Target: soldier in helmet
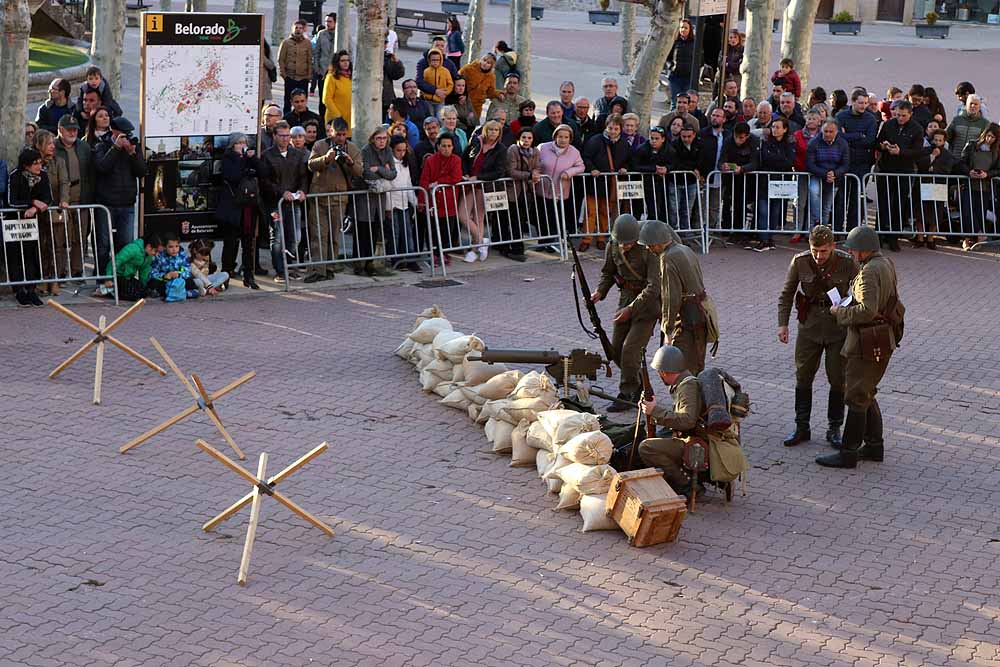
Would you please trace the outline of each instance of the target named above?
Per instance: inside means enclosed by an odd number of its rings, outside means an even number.
[[[660,314],[659,293],[659,258],[637,242],[641,226],[632,214],[622,214],[614,222],[610,242],[607,246],[599,284],[591,296],[591,302],[596,303],[606,298],[613,284],[619,287],[618,309],[615,315],[612,344],[621,373],[618,397],[630,403],[637,403],[641,392],[640,367],[642,357]],[[623,411],[629,409],[623,403],[613,403],[607,411]]]
[[[840,431],[844,418],[844,376],[841,352],[847,331],[828,310],[831,304],[827,292],[835,287],[841,296],[847,296],[851,282],[858,271],[858,264],[849,253],[836,249],[834,235],[828,226],[818,225],[811,230],[809,238],[810,250],[795,255],[791,261],[778,302],[778,341],[786,345],[789,340],[789,322],[793,301],[797,310],[798,330],[795,348],[796,383],[795,388],[795,430],[782,442],[787,448],[811,439],[810,422],[812,406],[812,385],[821,360],[825,355],[825,368],[830,387],[827,413],[828,419],[827,442],[837,447],[841,442]]]
[[[637,242],[659,257],[660,273],[661,328],[666,341],[683,352],[687,369],[694,374],[704,371],[707,343],[718,341],[718,326],[714,304],[706,294],[701,269],[696,254],[679,240],[676,234],[668,224],[655,220],[648,220],[643,225]]]
[[[688,496],[697,490],[692,488],[690,478],[683,467],[684,440],[689,436],[696,436],[705,440],[708,445],[709,477],[715,480],[723,470],[732,472],[734,476],[750,468],[733,431],[721,433],[706,430],[702,420],[705,410],[702,390],[698,379],[689,372],[685,355],[679,348],[666,344],[657,350],[650,365],[669,388],[673,401],[673,410],[664,409],[654,398],[641,403],[643,412],[653,418],[656,424],[672,429],[674,437],[648,438],[640,444],[638,454],[645,465],[662,469],[664,477],[675,492]],[[713,473],[713,466],[719,469]]]
[[[861,266],[851,285],[852,302],[845,306],[831,306],[830,311],[836,318],[838,324],[848,329],[842,352],[845,362],[845,397],[847,412],[841,448],[834,454],[818,457],[815,461],[822,466],[838,468],[854,468],[858,460],[883,461],[883,419],[876,397],[878,385],[884,374],[902,331],[903,308],[898,299],[896,271],[891,262],[881,254],[878,235],[872,227],[865,225],[851,229],[844,246]]]

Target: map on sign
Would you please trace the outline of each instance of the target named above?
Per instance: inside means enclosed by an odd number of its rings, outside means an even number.
[[[146,46],[146,73],[144,131],[146,136],[209,135],[239,132],[251,134],[256,131],[260,59],[260,47],[231,45],[221,46],[150,46]]]

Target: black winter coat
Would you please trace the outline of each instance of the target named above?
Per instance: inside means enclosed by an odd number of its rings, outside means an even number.
[[[680,138],[675,139],[672,146],[676,156],[674,167],[674,171],[686,171],[693,172],[700,169],[702,157],[703,143],[700,137],[696,136],[693,141],[690,147],[685,146],[683,142]]]
[[[729,137],[726,141],[723,147],[720,163],[725,163],[734,164],[742,167],[744,171],[753,171],[757,168],[760,150],[760,140],[751,134],[742,145],[737,145],[735,141],[734,137]]]
[[[97,203],[114,208],[133,206],[138,193],[137,179],[143,177],[147,171],[140,149],[131,155],[110,141],[100,141],[95,150],[95,167],[97,175],[96,197]]]
[[[507,147],[501,143],[497,143],[494,148],[484,155],[483,162],[479,172],[475,177],[481,181],[494,181],[507,176]],[[476,135],[469,143],[463,156],[463,172],[467,175],[472,175],[472,169],[475,161],[481,151],[481,139]]]
[[[778,141],[772,136],[761,142],[759,152],[758,170],[773,172],[793,172],[796,152],[796,144],[790,133],[785,135],[782,141]]]
[[[221,169],[223,182],[219,197],[215,218],[224,224],[235,227],[241,225],[244,206],[236,205],[233,195],[244,176],[257,175],[261,172],[262,166],[256,156],[247,158],[231,150],[227,150],[223,156]],[[258,177],[258,190],[260,190],[260,181]],[[258,207],[260,203],[260,191],[258,197]]]
[[[694,52],[695,40],[693,35],[689,35],[688,39],[682,39],[678,36],[675,40],[666,62],[671,65],[671,74],[682,77],[686,76],[690,76],[694,58]]]
[[[16,168],[9,176],[8,197],[10,208],[25,209],[30,208],[35,200],[43,202],[49,205],[54,204],[50,185],[47,174],[44,170],[40,173],[41,179],[34,187],[29,187],[26,177],[26,173]]]
[[[665,143],[658,151],[654,152],[651,143],[647,141],[634,151],[631,158],[630,170],[642,173],[655,173],[657,167],[665,167],[669,170],[673,168],[676,156],[673,148],[670,143]]]
[[[924,133],[922,126],[912,119],[904,125],[900,125],[896,119],[891,119],[882,125],[876,139],[876,147],[880,152],[878,163],[879,171],[886,173],[913,173],[916,161],[922,156]],[[887,151],[880,149],[883,142],[898,145],[900,149],[899,155],[893,155]]]

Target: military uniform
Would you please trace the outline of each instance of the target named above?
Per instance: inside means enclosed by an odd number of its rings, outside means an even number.
[[[714,307],[706,293],[701,269],[696,254],[685,245],[674,242],[660,256],[661,328],[667,339],[683,352],[688,371],[696,375],[704,369],[710,321],[714,321],[715,314]]]
[[[859,267],[849,252],[835,250],[823,266],[819,266],[809,251],[802,252],[794,256],[789,266],[785,282],[778,301],[778,323],[781,328],[788,326],[793,305],[797,308],[798,330],[795,346],[796,385],[795,390],[796,435],[802,435],[801,440],[809,439],[813,382],[822,357],[825,361],[826,374],[830,387],[828,406],[828,418],[830,430],[836,433],[839,441],[839,431],[844,419],[844,369],[841,353],[847,332],[830,312],[831,303],[826,293],[835,286],[841,295],[846,295]]]
[[[612,345],[617,358],[613,359],[621,368],[620,390],[621,394],[638,400],[641,389],[640,369],[644,352],[660,314],[659,295],[659,262],[657,256],[636,243],[626,252],[617,241],[612,240],[605,248],[605,261],[601,271],[601,278],[597,289],[603,301],[614,284],[619,286],[618,309],[628,307],[632,313],[629,321],[615,322],[612,337]]]

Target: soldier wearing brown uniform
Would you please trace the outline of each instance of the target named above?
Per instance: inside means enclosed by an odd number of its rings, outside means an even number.
[[[689,371],[695,375],[704,370],[707,343],[717,341],[717,320],[714,304],[706,293],[701,269],[696,255],[690,248],[676,240],[677,236],[668,224],[655,220],[647,220],[641,229],[638,243],[645,246],[652,253],[659,255],[660,267],[661,328],[666,342],[682,351]]]
[[[840,468],[854,468],[858,460],[883,461],[883,420],[876,396],[878,385],[886,370],[891,356],[901,337],[904,309],[898,299],[897,280],[894,265],[881,254],[878,235],[870,226],[860,226],[850,231],[845,246],[862,267],[851,284],[852,303],[846,306],[833,306],[829,309],[841,326],[847,327],[847,335],[842,352],[845,362],[845,396],[847,411],[842,447],[834,454],[818,457],[815,461],[822,466]]]
[[[831,305],[827,292],[835,287],[842,296],[847,296],[852,280],[858,271],[858,265],[849,253],[836,249],[832,231],[826,225],[818,225],[809,233],[810,250],[795,255],[790,264],[784,286],[778,300],[778,341],[786,345],[789,339],[789,323],[793,302],[797,309],[798,331],[795,348],[796,383],[795,390],[795,429],[783,442],[784,446],[790,447],[811,439],[810,424],[813,382],[821,360],[825,357],[825,368],[830,387],[827,414],[828,420],[827,441],[836,447],[841,444],[840,429],[844,420],[844,372],[841,352],[847,331],[828,310]]]
[[[631,214],[623,214],[615,221],[611,235],[612,241],[607,245],[599,285],[590,297],[593,304],[605,299],[614,284],[619,287],[618,310],[615,315],[612,344],[621,373],[618,397],[630,403],[637,403],[641,392],[640,365],[647,345],[660,314],[659,291],[659,258],[637,242],[641,226]],[[607,411],[623,411],[629,408],[622,403],[613,403]]]

